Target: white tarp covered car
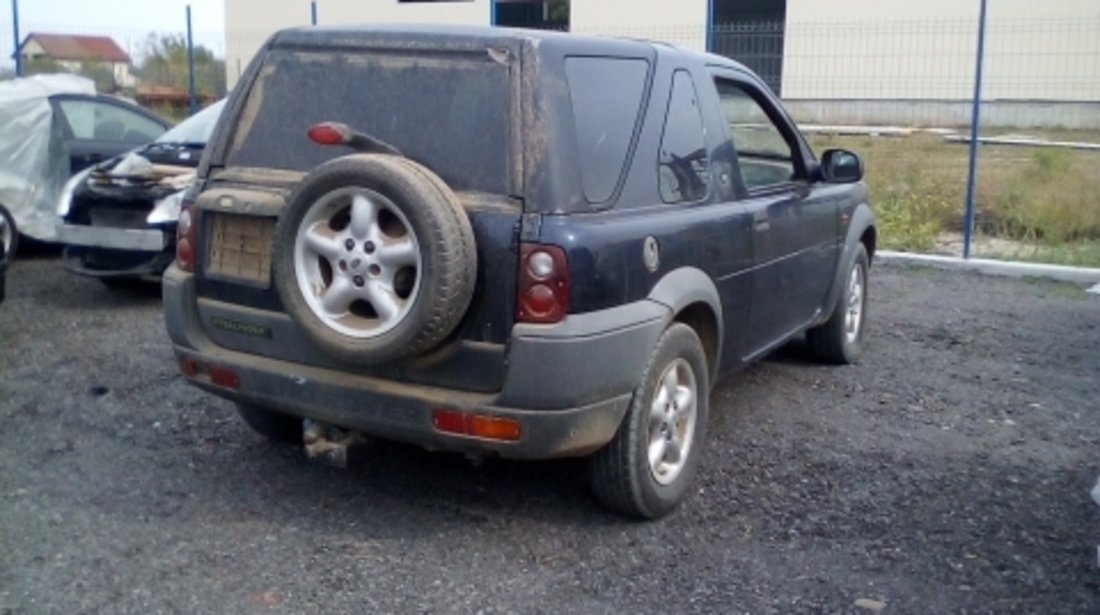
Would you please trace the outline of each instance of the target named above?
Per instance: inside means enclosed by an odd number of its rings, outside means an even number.
[[[55,236],[55,210],[58,196],[70,175],[70,164],[62,134],[55,127],[51,96],[59,94],[96,94],[92,80],[72,75],[40,75],[32,77],[0,82],[0,201],[11,213],[19,232],[39,240],[52,240]]]
[[[41,241],[55,241],[56,207],[60,193],[70,176],[88,166],[128,151],[154,140],[167,130],[172,124],[148,110],[121,98],[96,93],[93,82],[83,77],[62,74],[46,75],[0,81],[0,203],[12,213],[19,233]]]

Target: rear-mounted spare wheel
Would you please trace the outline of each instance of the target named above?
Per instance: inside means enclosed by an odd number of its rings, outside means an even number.
[[[418,163],[393,155],[353,154],[319,165],[302,180],[277,223],[274,260],[274,282],[289,314],[321,350],[341,361],[364,365],[383,363],[421,354],[439,344],[458,324],[469,306],[475,284],[477,267],[475,241],[471,225],[455,195],[439,177]]]

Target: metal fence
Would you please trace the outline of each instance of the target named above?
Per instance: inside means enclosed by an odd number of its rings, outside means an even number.
[[[993,14],[984,24],[983,54],[979,64],[979,39],[983,23],[978,19],[897,20],[873,16],[845,17],[826,22],[752,21],[706,25],[666,24],[582,33],[660,40],[730,56],[754,70],[782,99],[818,153],[833,146],[854,150],[864,158],[868,186],[880,220],[882,246],[912,251],[1100,266],[1100,5],[1082,4],[1082,15],[1005,19]],[[195,33],[196,48],[211,52],[195,69],[198,96],[221,97],[270,32]],[[109,32],[133,58],[139,83],[123,92],[135,93],[150,83],[185,89],[190,77],[185,63],[175,60],[155,66],[148,62],[149,33],[136,31]],[[30,24],[22,32],[96,33],[56,25]],[[974,104],[978,64],[983,67],[978,106]],[[173,34],[177,42],[187,32],[181,16],[181,29]],[[973,134],[982,140],[976,147],[969,147]]]
[[[227,94],[225,36],[223,32],[194,32],[189,29],[189,14],[180,14],[179,30],[161,31],[122,28],[92,29],[80,24],[22,22],[18,24],[19,53],[4,53],[0,65],[0,79],[46,73],[65,72],[83,75],[95,81],[97,91],[131,98],[168,116],[179,119]],[[9,49],[16,30],[14,23],[0,20],[0,31],[8,33]],[[72,57],[73,48],[93,46],[96,52],[85,57]],[[54,41],[44,47],[37,42],[42,35]],[[115,48],[127,57],[127,62],[113,56]],[[52,47],[57,45],[64,51],[59,55]]]

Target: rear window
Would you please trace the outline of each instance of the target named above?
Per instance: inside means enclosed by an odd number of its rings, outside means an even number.
[[[508,66],[490,59],[489,54],[401,55],[390,53],[322,53],[274,50],[267,56],[256,84],[252,88],[226,160],[226,166],[249,166],[304,171],[349,152],[347,148],[318,146],[306,137],[309,126],[322,121],[339,121],[397,147],[407,156],[431,168],[455,190],[473,190],[502,194],[509,193],[509,153],[510,79]]]
[[[640,111],[648,69],[648,62],[640,59],[597,57],[570,57],[564,62],[569,85],[585,196],[590,203],[602,203],[610,199],[619,183]]]

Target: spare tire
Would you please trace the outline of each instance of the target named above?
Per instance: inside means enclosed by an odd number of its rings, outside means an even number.
[[[299,183],[275,227],[274,282],[289,315],[321,350],[339,361],[362,365],[379,364],[421,354],[439,344],[454,330],[469,307],[476,281],[477,259],[473,229],[459,201],[443,180],[418,163],[393,155],[357,154],[338,158],[318,166]]]

